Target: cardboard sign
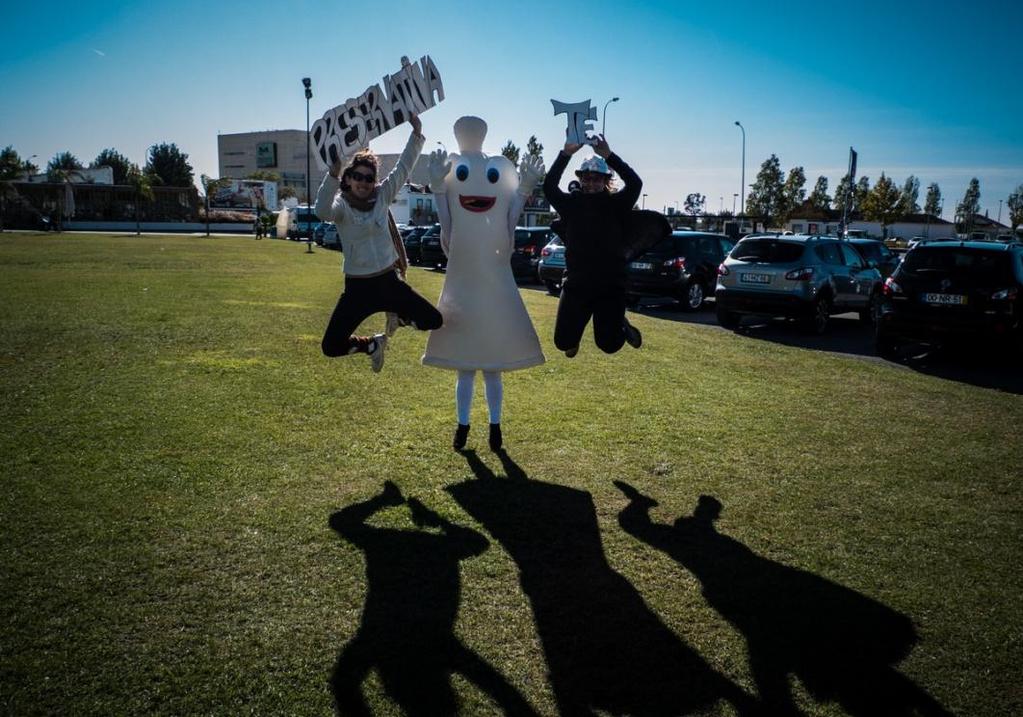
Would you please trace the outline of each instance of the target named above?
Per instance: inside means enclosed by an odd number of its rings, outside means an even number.
[[[431,58],[427,54],[416,63],[410,63],[407,57],[402,57],[402,69],[396,73],[382,77],[383,90],[380,83],[371,86],[357,98],[352,98],[328,111],[312,125],[311,133],[317,165],[323,171],[337,160],[352,156],[356,151],[367,146],[369,141],[407,121],[410,113],[420,114],[444,99],[444,91],[440,74]]]
[[[566,103],[551,99],[555,116],[564,113],[568,115],[568,121],[566,141],[575,144],[593,144],[594,140],[586,134],[590,131],[594,131],[588,120],[597,120],[597,109],[590,104],[590,100],[576,103]]]

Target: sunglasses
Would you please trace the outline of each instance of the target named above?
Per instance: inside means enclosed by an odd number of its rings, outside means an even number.
[[[350,179],[356,181],[370,183],[375,183],[375,176],[370,174],[366,174],[356,171],[352,171],[348,174]]]

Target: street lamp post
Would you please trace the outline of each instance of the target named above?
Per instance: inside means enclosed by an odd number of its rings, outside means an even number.
[[[744,126],[739,121],[735,121],[734,124],[739,127],[742,133],[742,159],[741,182],[740,186],[742,191],[739,193],[743,196],[740,201],[740,215],[744,215],[745,185],[745,150],[746,138]]]
[[[312,253],[312,239],[313,241],[311,222],[311,178],[310,157],[311,153],[310,148],[310,117],[309,102],[312,98],[311,83],[311,79],[307,77],[302,79],[307,103],[306,111],[307,117],[306,170],[306,198],[307,209],[306,213],[307,233],[307,253]]]
[[[645,209],[645,199],[647,195],[647,193],[643,193],[642,196],[642,206],[641,208]]]
[[[733,207],[732,212],[733,216],[735,216],[736,206],[736,202],[738,197],[738,193],[733,193]]]
[[[620,97],[612,97],[604,106],[603,111],[602,126],[602,130],[601,134],[604,135],[606,132],[606,113],[608,105],[614,102],[618,102]]]
[[[1000,224],[1002,206],[1003,200],[999,198],[999,205],[997,222]]]

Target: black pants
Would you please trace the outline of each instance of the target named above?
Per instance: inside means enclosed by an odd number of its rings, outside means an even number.
[[[323,354],[333,357],[346,355],[359,342],[351,334],[370,315],[380,312],[394,312],[404,320],[412,322],[418,330],[431,330],[440,328],[442,324],[442,315],[430,302],[416,292],[393,271],[382,275],[368,278],[346,276],[344,290],[332,314],[322,341]]]
[[[555,346],[562,352],[578,347],[586,325],[592,317],[595,344],[605,353],[616,353],[625,343],[625,322],[626,296],[624,279],[597,277],[567,277],[564,283],[558,306],[554,338]]]

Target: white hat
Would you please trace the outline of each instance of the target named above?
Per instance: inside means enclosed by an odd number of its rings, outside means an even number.
[[[611,176],[612,173],[604,159],[598,156],[594,156],[584,160],[579,170],[575,172],[577,176],[587,172]]]

